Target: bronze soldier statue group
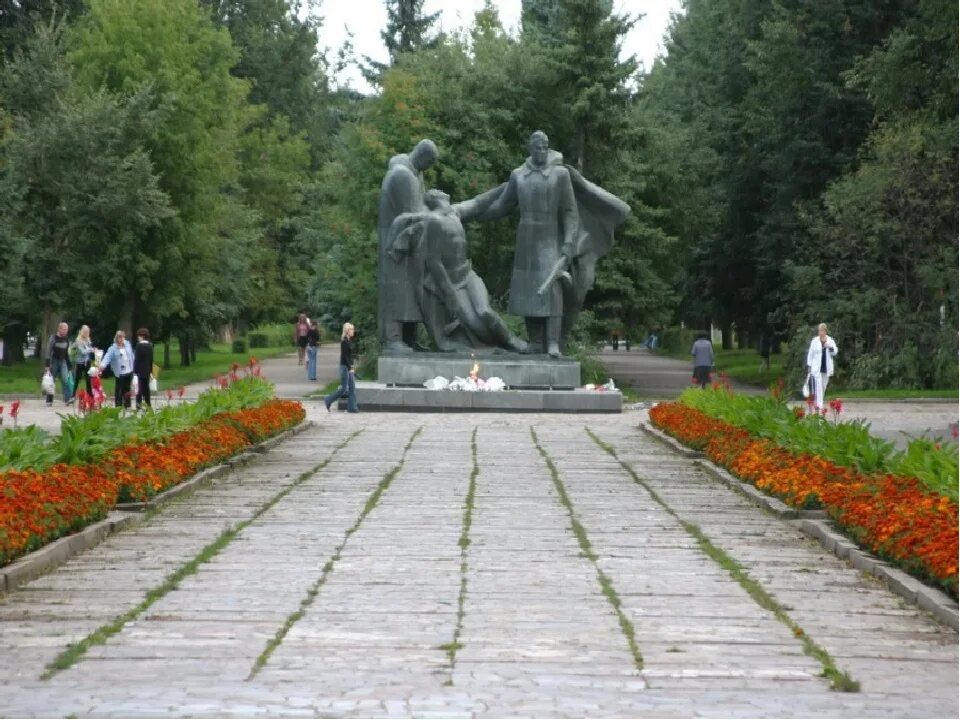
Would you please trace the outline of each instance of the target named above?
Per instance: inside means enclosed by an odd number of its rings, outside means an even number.
[[[410,153],[392,157],[381,187],[379,207],[378,334],[385,354],[414,352],[418,323],[422,323],[438,349],[447,353],[491,348],[520,353],[543,353],[557,358],[593,283],[595,264],[612,246],[614,229],[623,223],[630,210],[628,204],[582,177],[576,169],[564,164],[562,154],[550,149],[547,136],[538,130],[530,136],[528,159],[512,172],[507,182],[472,199],[451,204],[449,196],[437,190],[426,190],[422,174],[439,158],[435,143],[422,139]],[[492,309],[485,283],[471,268],[463,223],[471,220],[488,221],[507,216],[516,209],[520,213],[507,311],[525,319],[529,343],[511,334],[501,317]]]

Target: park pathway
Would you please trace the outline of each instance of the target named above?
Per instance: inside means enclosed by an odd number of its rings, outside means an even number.
[[[615,416],[330,414],[310,402],[311,427],[261,456],[0,600],[0,715],[104,717],[401,716],[434,717],[487,716],[655,717],[692,716],[957,717],[958,709],[958,635],[809,541],[788,522],[767,515],[637,429],[638,411]],[[833,663],[835,682],[859,681],[860,692],[837,692],[822,672]]]

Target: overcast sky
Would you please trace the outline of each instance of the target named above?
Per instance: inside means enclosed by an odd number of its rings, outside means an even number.
[[[336,53],[346,38],[348,29],[352,34],[355,54],[358,59],[366,55],[383,63],[389,59],[379,34],[386,24],[386,10],[383,0],[323,0],[319,13],[324,19],[319,38],[321,48],[329,49],[328,57],[334,62]],[[662,37],[669,21],[670,13],[680,10],[680,0],[614,0],[614,6],[616,13],[636,15],[642,13],[643,17],[626,37],[623,46],[623,54],[634,54],[648,70],[655,57],[662,52]],[[437,23],[448,32],[472,24],[474,13],[484,6],[483,0],[424,0],[424,13],[442,12]],[[521,0],[495,0],[503,26],[514,36],[519,25]],[[352,68],[333,80],[341,87],[348,85],[362,92],[372,92],[356,69]]]

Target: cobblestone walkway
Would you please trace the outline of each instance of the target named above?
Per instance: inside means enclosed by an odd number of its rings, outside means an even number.
[[[806,539],[788,523],[766,515],[635,429],[639,414],[596,416],[326,414],[321,405],[316,427],[278,446],[262,459],[174,504],[0,600],[0,716],[593,716],[703,716],[956,717],[958,713],[958,636]],[[822,674],[827,662],[861,686],[860,692],[837,692]],[[70,643],[84,643],[77,653],[62,655]]]

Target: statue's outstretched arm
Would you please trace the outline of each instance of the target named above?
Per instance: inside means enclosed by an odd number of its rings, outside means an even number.
[[[484,221],[494,220],[505,216],[511,212],[518,203],[517,194],[516,177],[514,171],[505,186],[494,201],[481,213],[477,216],[479,220]]]
[[[453,204],[453,208],[463,222],[476,218],[486,212],[491,206],[503,193],[507,186],[506,182],[469,200]]]

